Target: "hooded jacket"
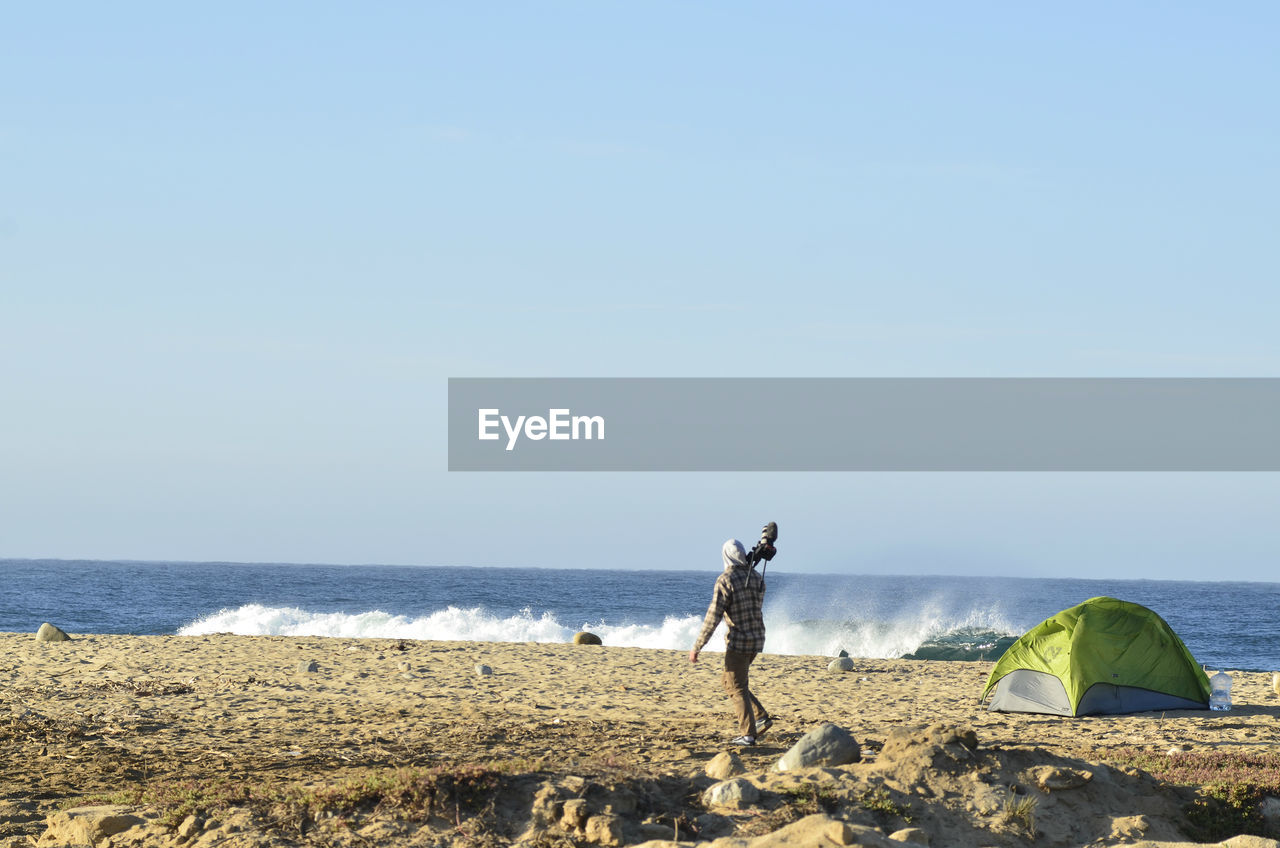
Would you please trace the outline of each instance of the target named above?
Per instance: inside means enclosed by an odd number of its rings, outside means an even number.
[[[716,581],[712,600],[705,615],[702,627],[694,647],[698,651],[709,641],[722,617],[727,623],[726,649],[739,652],[758,653],[764,649],[765,629],[762,616],[762,607],[765,585],[763,577],[748,565],[745,547],[737,539],[730,539],[721,547],[724,569]]]

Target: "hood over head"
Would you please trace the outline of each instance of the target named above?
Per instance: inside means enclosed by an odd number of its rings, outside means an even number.
[[[747,564],[747,557],[745,548],[741,542],[735,539],[730,539],[723,544],[722,553],[725,571],[737,567],[745,567]]]

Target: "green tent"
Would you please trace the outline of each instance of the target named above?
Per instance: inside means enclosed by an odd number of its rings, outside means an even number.
[[[1205,673],[1181,640],[1158,614],[1140,605],[1107,597],[1096,597],[1052,616],[1027,632],[1005,652],[992,671],[981,699],[991,696],[989,710],[1076,716],[1181,709],[1209,709],[1210,684]]]

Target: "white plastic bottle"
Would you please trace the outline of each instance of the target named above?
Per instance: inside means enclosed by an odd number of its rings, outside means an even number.
[[[1209,681],[1211,686],[1210,709],[1216,711],[1229,711],[1231,707],[1231,700],[1230,693],[1232,682],[1230,675],[1221,670],[1210,677]]]

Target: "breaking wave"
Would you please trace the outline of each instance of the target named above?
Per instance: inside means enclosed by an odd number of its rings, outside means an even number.
[[[274,607],[250,604],[208,615],[179,629],[179,635],[233,634],[360,638],[559,643],[570,641],[577,630],[588,630],[600,636],[606,645],[661,649],[688,650],[701,627],[701,616],[667,617],[660,623],[561,622],[553,613],[526,609],[509,616],[496,615],[482,607],[462,608],[451,606],[416,618],[374,610],[360,613],[317,612],[291,607]],[[999,655],[1018,635],[1006,624],[983,612],[957,619],[924,612],[891,620],[858,620],[794,619],[766,611],[767,653],[832,656],[843,650],[856,657],[877,658],[911,657],[944,660],[989,659]],[[723,625],[708,644],[708,650],[720,650],[723,645]]]

